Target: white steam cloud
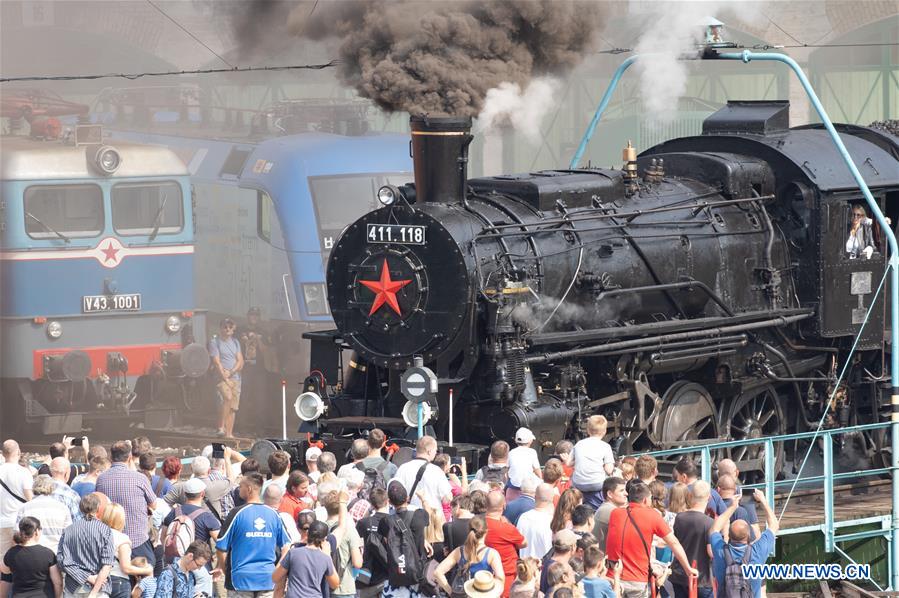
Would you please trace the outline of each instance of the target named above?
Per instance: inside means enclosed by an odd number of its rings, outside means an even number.
[[[659,6],[661,11],[638,41],[634,51],[642,57],[635,65],[640,77],[640,95],[650,117],[663,122],[670,122],[676,117],[678,101],[686,92],[688,75],[687,63],[679,58],[691,53],[695,55],[697,44],[701,41],[703,33],[702,19],[715,9],[713,4],[665,3]]]
[[[535,143],[539,142],[542,122],[546,114],[555,104],[554,93],[559,84],[558,80],[550,77],[540,77],[531,81],[523,91],[517,83],[504,82],[486,92],[484,107],[477,118],[476,133],[489,132],[499,127],[510,126],[523,135],[528,142]]]

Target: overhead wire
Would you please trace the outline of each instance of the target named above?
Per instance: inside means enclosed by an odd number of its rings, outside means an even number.
[[[221,56],[175,19],[164,11],[151,0],[147,0],[145,1],[195,41],[201,45],[220,60],[232,68],[235,66]]]
[[[91,80],[109,78],[123,78],[131,80],[147,77],[231,73],[257,72],[266,71],[314,70],[321,70],[337,66],[341,62],[337,60],[332,60],[326,63],[298,65],[264,66],[240,67],[209,69],[131,73],[114,73],[79,75],[35,76],[7,77],[0,78],[0,83],[32,81],[58,81]]]

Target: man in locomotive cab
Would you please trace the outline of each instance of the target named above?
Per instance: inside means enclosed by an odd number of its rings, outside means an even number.
[[[869,219],[863,204],[857,203],[851,206],[851,214],[849,226],[848,237],[846,241],[845,249],[851,259],[856,259],[862,256],[866,259],[870,259],[875,250],[875,241],[873,231],[873,220]]]
[[[234,420],[239,409],[241,386],[241,377],[240,372],[244,366],[244,360],[239,342],[234,336],[236,326],[232,318],[226,318],[220,321],[219,335],[214,336],[209,342],[208,350],[213,362],[214,371],[217,375],[216,386],[221,403],[220,407],[218,433],[226,437],[233,437]]]

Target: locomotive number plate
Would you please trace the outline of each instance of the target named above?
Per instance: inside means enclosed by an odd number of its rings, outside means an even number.
[[[96,312],[119,311],[140,311],[141,307],[141,294],[118,294],[114,295],[83,296],[83,313]]]
[[[367,224],[367,241],[370,243],[389,243],[409,245],[426,245],[426,227],[418,225],[391,225]]]

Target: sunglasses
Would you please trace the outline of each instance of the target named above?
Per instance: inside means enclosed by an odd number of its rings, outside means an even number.
[[[304,532],[308,532],[309,528],[309,526],[303,526],[299,529]]]

